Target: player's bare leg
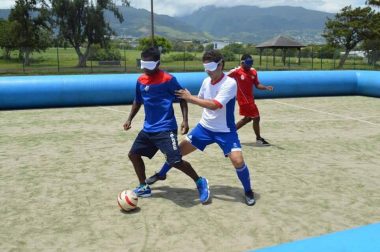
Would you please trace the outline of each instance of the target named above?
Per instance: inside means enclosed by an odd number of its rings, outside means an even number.
[[[271,144],[269,143],[265,140],[265,139],[261,137],[260,132],[260,117],[255,117],[257,118],[253,118],[253,129],[255,133],[256,137],[256,143],[261,145],[265,145],[267,146]]]
[[[260,117],[255,117],[257,118],[253,118],[253,129],[256,136],[256,139],[260,139],[261,138],[260,131]]]
[[[146,183],[145,182],[146,177],[145,172],[145,165],[143,161],[141,156],[133,153],[129,153],[128,156],[133,165],[135,172],[139,180],[140,184]]]
[[[244,117],[236,123],[236,127],[237,131],[239,129],[248,123],[252,121],[252,118],[248,117]]]
[[[145,182],[146,177],[145,172],[145,165],[142,159],[141,155],[136,154],[129,152],[128,156],[132,163],[135,170],[135,172],[139,180],[139,185],[133,190],[139,198],[140,197],[150,197],[151,195],[151,190],[150,188]]]
[[[167,172],[170,170],[171,166],[167,163],[165,163],[158,172],[151,176],[147,179],[144,181],[148,184],[151,185],[158,181],[159,180],[165,180]],[[196,150],[196,149],[189,141],[185,140],[183,140],[179,145],[180,151],[182,155],[183,156],[184,156]],[[194,179],[195,178],[194,174],[189,174],[184,171],[182,172],[184,172]]]
[[[179,145],[182,156],[184,156],[191,153],[192,152],[196,150],[196,146],[195,148],[189,141],[185,140],[183,140]]]

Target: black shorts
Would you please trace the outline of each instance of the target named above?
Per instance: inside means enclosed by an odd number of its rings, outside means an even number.
[[[177,131],[167,131],[152,133],[145,132],[141,130],[135,140],[131,148],[130,152],[136,154],[148,157],[150,160],[157,152],[159,150],[165,155],[167,163],[172,165],[181,161],[182,160],[182,156],[179,149],[177,137]]]

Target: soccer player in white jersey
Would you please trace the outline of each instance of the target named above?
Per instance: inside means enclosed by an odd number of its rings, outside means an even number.
[[[187,89],[183,89],[176,91],[177,96],[180,98],[204,108],[200,122],[196,126],[187,136],[187,138],[180,143],[180,149],[183,156],[184,156],[198,149],[202,151],[210,144],[217,143],[223,151],[224,155],[230,159],[239,179],[243,185],[246,205],[253,206],[256,202],[251,186],[249,170],[243,159],[240,141],[237,132],[235,124],[234,112],[237,90],[237,83],[233,78],[229,77],[223,73],[224,63],[222,54],[216,50],[212,50],[204,53],[203,58],[203,63],[205,70],[209,76],[203,82],[199,92],[198,96],[193,96]],[[164,180],[171,166],[166,162],[160,171],[146,180],[146,184],[152,184],[159,180]]]

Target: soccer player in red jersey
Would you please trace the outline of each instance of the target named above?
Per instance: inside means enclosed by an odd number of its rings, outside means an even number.
[[[270,145],[265,139],[261,137],[260,132],[260,116],[258,108],[254,101],[253,88],[254,85],[257,89],[264,90],[273,91],[273,87],[264,85],[259,82],[257,71],[252,67],[254,61],[253,60],[252,56],[248,54],[244,54],[241,58],[241,63],[239,67],[232,70],[227,74],[236,80],[238,87],[237,95],[237,99],[239,106],[239,113],[244,117],[239,121],[237,123],[235,128],[239,129],[248,123],[253,121],[253,129],[255,133],[256,137],[256,143],[262,145]]]

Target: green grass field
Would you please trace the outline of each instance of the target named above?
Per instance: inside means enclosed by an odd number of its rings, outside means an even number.
[[[13,52],[11,56],[11,60],[0,59],[0,75],[47,74],[65,74],[72,73],[76,74],[93,73],[111,73],[124,72],[133,73],[140,72],[136,63],[136,59],[140,58],[140,51],[134,50],[120,50],[122,58],[120,66],[99,66],[98,61],[87,61],[87,68],[77,68],[78,58],[73,48],[59,48],[57,53],[57,48],[49,48],[44,52],[31,54],[31,66],[23,66],[22,61],[18,60],[18,52]],[[301,64],[298,64],[298,58],[287,58],[285,66],[281,61],[281,57],[276,57],[274,66],[273,62],[273,58],[270,56],[263,55],[261,59],[261,63],[258,55],[254,55],[255,61],[254,67],[259,70],[328,70],[335,69],[338,64],[338,60],[325,59],[313,58],[301,58]],[[162,56],[162,68],[167,71],[173,72],[192,71],[203,71],[201,60],[202,53],[193,53],[196,59],[192,61],[171,61],[170,54],[180,54],[184,52],[173,52]],[[365,69],[372,70],[380,68],[364,63],[362,59],[354,59],[350,58],[346,62],[344,69]],[[239,60],[240,55],[236,55],[236,61],[230,62],[226,62],[225,69],[227,70],[235,67],[239,64]]]

